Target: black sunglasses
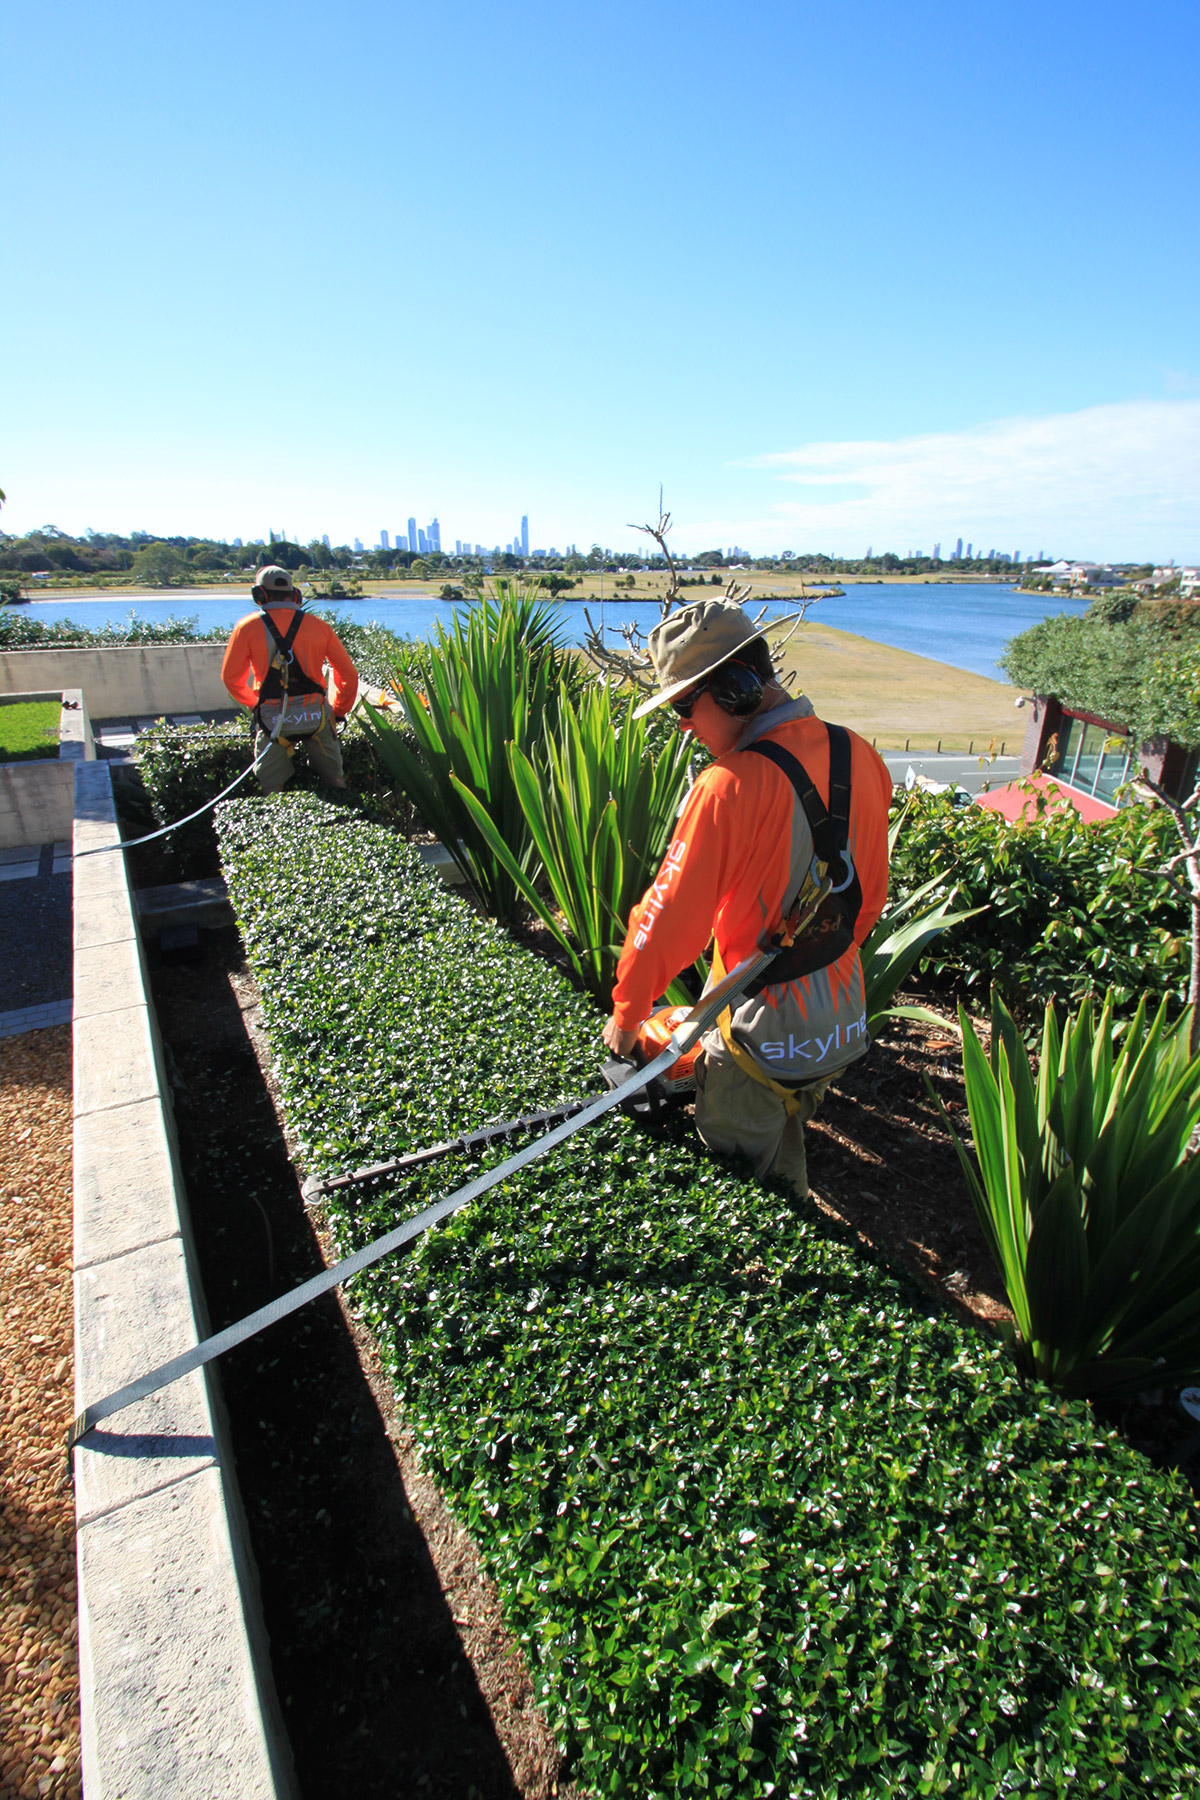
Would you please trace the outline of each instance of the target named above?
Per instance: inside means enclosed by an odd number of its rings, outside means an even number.
[[[709,683],[707,676],[694,687],[684,694],[672,698],[669,703],[676,716],[682,719],[689,719],[700,696],[707,691]]]

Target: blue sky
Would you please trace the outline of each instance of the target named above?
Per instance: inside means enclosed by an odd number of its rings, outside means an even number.
[[[528,511],[534,544],[627,543],[664,486],[683,547],[950,549],[959,534],[983,548],[1200,561],[1200,341],[1197,122],[1186,87],[1200,50],[1200,8],[1174,0],[1145,10],[1098,0],[718,5],[709,0],[542,4],[339,4],[44,0],[6,11],[3,212],[7,253],[0,293],[0,484],[9,494],[0,524],[265,536],[269,527],[367,540],[437,512],[446,540],[505,541]]]

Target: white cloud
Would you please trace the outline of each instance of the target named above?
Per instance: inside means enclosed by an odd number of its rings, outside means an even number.
[[[1116,559],[1200,561],[1200,400],[1182,399],[1116,403],[1048,417],[997,420],[965,431],[878,441],[822,442],[755,458],[747,466],[771,471],[779,481],[804,490],[802,497],[777,500],[759,518],[681,523],[689,544],[702,538],[773,548],[815,549],[860,556],[866,548],[927,551],[939,540],[946,555],[959,535],[980,547]]]

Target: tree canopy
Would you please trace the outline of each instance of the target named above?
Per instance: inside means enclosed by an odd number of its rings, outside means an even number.
[[[1067,706],[1128,727],[1139,741],[1162,734],[1188,748],[1200,747],[1200,603],[1143,601],[1114,606],[1114,596],[1101,596],[1083,616],[1062,614],[1048,618],[1011,640],[999,662],[1011,681],[1036,693],[1055,696]]]

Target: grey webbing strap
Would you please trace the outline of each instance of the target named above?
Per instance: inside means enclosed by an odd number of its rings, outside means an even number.
[[[504,1161],[356,1253],[185,1352],[85,1408],[75,1419],[66,1437],[67,1455],[102,1420],[185,1376],[353,1277],[563,1142],[608,1111],[620,1105],[671,1066],[717,1018],[731,1000],[772,958],[773,953],[757,955],[734,968],[680,1023],[664,1052],[618,1087],[587,1104],[583,1110]]]

